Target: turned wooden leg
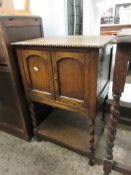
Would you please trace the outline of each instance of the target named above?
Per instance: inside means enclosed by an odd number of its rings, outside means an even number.
[[[39,141],[40,143],[41,139],[37,136],[36,135],[37,127],[37,123],[36,114],[34,109],[34,105],[32,101],[29,102],[29,107],[31,115],[32,123],[33,127],[34,137],[33,136],[32,141]]]
[[[95,124],[95,120],[94,119],[90,119],[89,122],[89,146],[90,156],[89,161],[89,165],[92,166],[95,164],[94,149],[94,136]]]
[[[102,121],[105,121],[106,113],[107,102],[106,102],[108,98],[108,94],[105,99],[103,104],[102,115]]]
[[[104,163],[104,168],[103,166],[104,174],[102,175],[109,175],[111,172],[113,164],[113,161],[109,161],[105,160]]]
[[[113,101],[111,107],[111,112],[109,124],[107,134],[107,139],[106,154],[104,164],[104,175],[109,175],[111,171],[113,164],[113,150],[114,142],[116,134],[116,127],[118,122],[119,114],[119,109],[120,103],[119,105],[120,97],[122,95],[118,94],[113,94]]]
[[[32,101],[30,101],[29,104],[29,108],[31,115],[32,124],[34,129],[36,129],[37,125],[37,121],[35,112],[34,107],[34,105]]]

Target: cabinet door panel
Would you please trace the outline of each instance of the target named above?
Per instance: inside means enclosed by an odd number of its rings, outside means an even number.
[[[37,90],[46,92],[50,91],[49,73],[48,61],[39,56],[32,56],[34,55],[27,57],[27,65],[30,77],[31,84],[31,88]]]
[[[44,95],[42,96],[46,96],[49,98],[54,98],[54,90],[53,83],[52,72],[51,61],[49,53],[44,51],[28,50],[23,50],[22,53],[24,69],[26,75],[25,75],[27,83],[28,89],[31,90],[31,93],[40,93]]]
[[[65,59],[59,60],[57,65],[58,67],[59,82],[60,86],[59,88],[60,92],[60,95],[71,98],[83,100],[84,96],[84,89],[83,91],[84,83],[83,85],[84,81],[83,72],[84,74],[83,65],[78,60],[71,58],[67,58]]]
[[[85,97],[87,93],[88,89],[88,79],[89,75],[88,70],[88,54],[81,53],[65,52],[54,52],[52,53],[52,57],[54,76],[54,81],[56,93],[56,99],[59,101],[61,101],[69,104],[81,106],[87,106],[87,101],[89,100]],[[86,89],[85,87],[86,85]]]

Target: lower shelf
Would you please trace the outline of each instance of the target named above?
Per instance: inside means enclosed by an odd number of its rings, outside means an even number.
[[[77,152],[86,156],[87,154],[87,157],[89,153],[88,148],[88,121],[87,116],[81,115],[77,113],[72,112],[63,110],[58,110],[56,109],[53,113],[49,115],[49,116],[37,129],[35,134],[41,139],[45,139],[56,143]],[[96,119],[95,132],[95,142],[94,146],[96,147],[97,144],[101,134],[103,130],[103,122],[101,121],[101,117],[97,117]]]

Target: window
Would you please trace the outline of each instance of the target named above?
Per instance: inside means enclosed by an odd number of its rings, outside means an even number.
[[[26,0],[14,0],[14,6],[15,10],[24,10],[24,1]]]
[[[13,0],[15,10],[15,14],[25,15],[28,14],[26,15],[30,14],[30,0]]]

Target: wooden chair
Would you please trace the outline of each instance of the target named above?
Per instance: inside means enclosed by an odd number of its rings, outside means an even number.
[[[129,175],[131,175],[131,167],[129,167],[113,160],[113,150],[116,133],[116,127],[118,122],[119,116],[120,99],[121,95],[124,90],[125,82],[128,69],[128,64],[129,60],[131,63],[131,30],[127,32],[126,31],[117,37],[116,44],[117,42],[117,47],[115,63],[114,71],[113,84],[113,90],[112,88],[113,94],[113,99],[111,107],[111,113],[110,118],[107,135],[106,158],[105,156],[104,165],[104,175],[109,175],[112,169],[119,172]]]

